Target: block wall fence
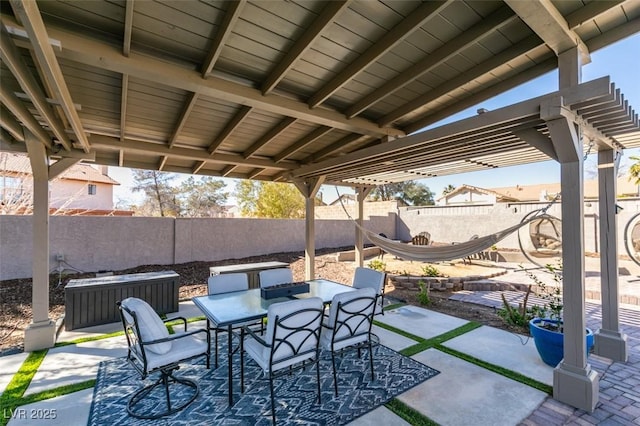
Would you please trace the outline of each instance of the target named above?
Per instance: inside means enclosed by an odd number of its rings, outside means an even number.
[[[57,268],[56,255],[62,253],[67,263],[76,269],[87,272],[107,270],[121,270],[142,265],[166,265],[200,261],[216,261],[283,252],[305,251],[304,220],[282,219],[216,218],[102,217],[98,216],[50,216],[50,267],[53,273]],[[365,203],[365,228],[386,234],[389,238],[407,241],[414,235],[426,230],[436,242],[466,241],[473,235],[483,236],[506,228],[517,223],[530,212],[547,205],[543,203],[528,203],[463,206],[398,207],[396,202]],[[0,216],[0,280],[32,277],[32,233],[31,216]],[[340,205],[316,207],[315,239],[316,249],[354,246],[355,228]],[[599,217],[596,202],[586,202],[584,210],[585,222],[585,251],[598,253]],[[624,229],[631,217],[640,211],[640,201],[635,199],[617,200],[623,210],[616,216],[618,232],[618,255],[626,255],[624,244]],[[499,248],[519,249],[517,232],[498,243]],[[356,217],[357,205],[346,205],[346,209],[351,217]],[[549,210],[550,214],[560,217],[560,205],[554,205]]]

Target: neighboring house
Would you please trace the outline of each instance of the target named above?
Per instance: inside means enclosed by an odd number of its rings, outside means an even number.
[[[468,185],[462,185],[446,195],[436,200],[436,204],[441,206],[450,205],[491,204],[506,202],[527,202],[550,201],[554,199],[560,192],[560,183],[549,183],[547,184],[521,185],[486,189]],[[622,177],[617,179],[617,197],[636,197],[640,196],[639,186],[629,181],[627,177]],[[584,183],[584,199],[594,200],[598,198],[598,180],[586,180]]]
[[[128,211],[115,211],[113,203],[113,187],[120,184],[107,175],[107,166],[103,167],[99,170],[90,165],[84,164],[78,164],[71,167],[55,179],[50,182],[50,210],[52,214],[76,214],[99,215],[115,214],[120,215],[133,215]],[[0,201],[2,205],[0,212],[4,214],[18,214],[30,211],[32,204],[32,173],[29,161],[26,155],[2,152],[0,156]]]
[[[464,184],[447,194],[436,200],[436,205],[442,206],[451,205],[487,204],[493,204],[501,202],[515,202],[520,200],[496,191]]]
[[[355,194],[342,194],[332,202],[328,205],[334,206],[332,205],[352,205],[357,204],[357,199]]]

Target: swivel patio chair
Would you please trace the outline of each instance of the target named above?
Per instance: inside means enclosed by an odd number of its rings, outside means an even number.
[[[208,295],[222,294],[239,291],[245,291],[249,289],[248,275],[245,273],[231,273],[227,274],[221,274],[208,277]],[[218,368],[218,336],[220,332],[227,332],[228,328],[221,328],[211,321],[212,320],[207,319],[207,328],[214,331],[215,363],[215,368]],[[234,328],[241,328],[246,325],[252,325],[256,324],[261,325],[262,321],[258,323],[254,321],[249,323],[244,323],[235,325]]]
[[[276,268],[260,271],[259,273],[260,287],[263,288],[285,283],[289,283],[293,282],[293,274],[290,268]]]
[[[204,356],[206,360],[206,366],[210,369],[210,335],[208,329],[203,329],[187,332],[187,323],[185,318],[174,318],[163,322],[158,315],[148,303],[140,299],[131,297],[117,302],[128,345],[127,360],[140,375],[143,380],[148,376],[159,371],[160,375],[155,382],[140,389],[131,396],[127,406],[128,413],[134,417],[144,419],[157,419],[174,413],[183,409],[195,400],[199,392],[198,384],[193,380],[176,377],[174,373],[183,362],[197,357]],[[153,405],[150,410],[145,410],[144,404],[138,405],[160,385],[164,386],[166,398],[166,409],[158,410],[158,404]],[[176,403],[171,401],[169,385],[174,387],[181,386],[193,389],[192,395],[185,400]],[[184,324],[184,332],[170,335],[164,322],[181,319]],[[200,334],[204,338],[197,338]]]
[[[318,403],[321,403],[320,377],[319,366],[319,344],[323,311],[323,300],[317,297],[307,298],[278,303],[269,306],[267,316],[267,329],[264,338],[256,334],[248,327],[243,328],[243,338],[246,331],[250,336],[241,347],[241,387],[244,392],[244,351],[263,369],[264,375],[268,375],[271,399],[272,421],[276,425],[276,418],[273,379],[277,377],[307,366],[309,361],[316,364],[316,373],[318,397]]]
[[[338,383],[335,358],[337,352],[342,352],[348,349],[357,349],[360,357],[362,348],[368,348],[371,373],[371,380],[374,380],[373,352],[372,346],[379,343],[377,336],[371,332],[376,301],[376,295],[373,288],[363,288],[357,290],[338,294],[333,298],[328,315],[323,322],[323,331],[320,343],[322,348],[331,352],[335,396],[338,396]]]
[[[386,278],[386,273],[372,269],[363,267],[357,267],[354,274],[352,284],[353,288],[373,288],[378,298],[376,305],[375,312],[376,315],[380,314],[384,314],[383,306],[384,304],[384,294]]]

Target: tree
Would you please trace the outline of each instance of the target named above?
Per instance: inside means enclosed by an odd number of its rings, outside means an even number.
[[[640,157],[636,156],[630,156],[629,158],[635,162],[629,167],[629,181],[634,180],[635,185],[640,185]]]
[[[226,186],[225,182],[221,180],[217,180],[211,177],[203,177],[200,181],[196,181],[193,177],[189,177],[179,188],[181,207],[181,216],[186,217],[214,217],[218,216],[227,200],[228,194],[223,191]]]
[[[132,188],[132,192],[143,192],[146,198],[142,208],[151,215],[158,214],[163,217],[168,216],[179,216],[180,210],[177,192],[170,184],[175,178],[175,175],[168,173],[151,170],[142,170],[132,169],[136,184]]]
[[[250,217],[271,218],[303,218],[305,214],[305,200],[301,193],[293,185],[289,184],[270,182],[243,180],[236,185],[236,190],[235,194],[242,215]]]
[[[430,191],[426,185],[413,181],[406,181],[404,182],[381,185],[377,186],[370,194],[370,198],[375,201],[387,201],[396,200],[403,201],[405,204],[417,206],[422,205],[433,205],[434,201],[433,197],[434,193]]]
[[[451,184],[449,184],[443,189],[442,194],[442,196],[445,196],[449,194],[455,190],[457,188]]]

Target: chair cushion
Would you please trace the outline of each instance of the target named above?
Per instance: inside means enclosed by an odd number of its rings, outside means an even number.
[[[288,283],[293,282],[293,274],[290,268],[276,268],[274,269],[264,270],[259,272],[260,287],[263,288],[272,286],[284,283]]]
[[[367,331],[369,330],[369,321],[362,322],[363,317],[357,317],[349,319],[352,315],[337,308],[341,303],[347,311],[361,311],[365,314],[370,314],[374,306],[371,306],[371,299],[375,298],[376,294],[373,288],[368,287],[349,292],[340,293],[333,297],[329,311],[329,316],[325,317],[323,330],[320,341],[320,345],[326,349],[331,350],[332,338],[334,341],[334,350],[336,350],[365,341],[369,338]],[[348,324],[340,327],[334,339],[335,327],[338,321],[343,322],[348,320]],[[365,299],[348,303],[350,301],[359,298],[368,298]],[[353,333],[353,337],[348,337]]]
[[[264,340],[269,344],[273,343],[274,333],[278,333],[278,337],[287,339],[296,348],[300,347],[302,352],[314,348],[318,342],[314,339],[302,340],[307,337],[308,333],[291,334],[292,330],[275,327],[277,317],[282,318],[294,312],[309,309],[317,310],[302,313],[286,320],[288,327],[294,327],[293,321],[312,329],[320,326],[321,314],[323,307],[322,299],[315,297],[302,299],[278,303],[269,306],[267,328]],[[304,354],[288,359],[293,353],[287,345],[281,345],[278,350],[274,353],[272,370],[275,371],[313,357],[314,353]],[[265,347],[253,339],[247,339],[244,344],[245,350],[265,371],[269,371],[269,362],[271,354],[271,347]]]
[[[200,339],[195,335],[186,336],[182,338],[177,338],[178,334],[171,336],[176,338],[175,343],[170,352],[159,354],[155,352],[149,352],[147,355],[147,369],[148,371],[156,368],[165,366],[172,363],[176,363],[190,358],[196,356],[204,354],[207,352],[207,341]]]
[[[120,303],[136,315],[141,336],[139,337],[143,343],[169,337],[169,333],[165,325],[158,315],[148,303],[142,299],[130,297]],[[168,352],[172,349],[172,342],[164,342],[151,345],[145,345],[145,350],[158,354],[164,354]],[[133,323],[133,318],[128,314],[126,310],[122,310],[128,323]]]
[[[232,292],[248,290],[249,288],[248,277],[246,273],[232,273],[228,274],[215,275],[208,278],[208,294],[210,295],[227,293]]]

